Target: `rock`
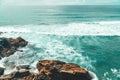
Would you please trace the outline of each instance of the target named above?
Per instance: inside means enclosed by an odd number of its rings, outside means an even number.
[[[0,54],[3,49],[4,49],[2,45],[0,45]]]
[[[0,80],[43,80],[39,78],[42,76],[40,74],[32,73],[30,71],[26,70],[22,70],[24,69],[20,70],[15,72],[13,72],[9,74],[0,76]]]
[[[4,33],[2,32],[0,32],[0,35]]]
[[[28,65],[20,65],[15,67],[17,68],[15,69],[19,70],[24,69],[29,70],[30,68],[30,66]]]
[[[15,39],[11,38],[0,38],[0,58],[3,57],[7,57],[13,54],[17,51],[19,47],[24,47],[29,43],[20,37],[19,37]]]
[[[61,67],[60,72],[63,76],[63,79],[66,80],[90,80],[91,77],[90,76],[86,70],[82,68],[81,69],[78,65],[69,63],[68,64],[64,64],[62,68]]]
[[[4,47],[5,48],[10,48],[10,43],[8,39],[6,38],[0,38],[0,45]]]
[[[9,39],[12,46],[17,47],[24,47],[29,43],[20,37],[19,37],[15,39],[11,38]]]
[[[70,63],[66,63],[61,61],[55,60],[42,60],[44,61],[39,61],[36,66],[37,66],[37,68],[39,72],[37,73],[33,73],[27,70],[23,69],[16,72],[13,72],[7,75],[4,75],[0,76],[0,80],[91,80],[91,77],[87,71],[76,64]]]
[[[71,63],[67,63],[55,60],[42,60],[44,61],[39,61],[37,64],[37,68],[39,72],[39,74],[44,74],[44,76],[48,76],[44,78],[44,79],[48,80],[46,79],[47,77],[51,80],[57,80],[55,79],[60,80],[90,80],[91,78],[88,72],[84,69],[75,64]]]
[[[21,70],[19,71],[13,72],[7,75],[4,75],[0,77],[0,80],[30,80],[26,78],[30,77],[32,74],[27,70]]]
[[[4,68],[0,67],[0,75],[3,75],[4,73]]]

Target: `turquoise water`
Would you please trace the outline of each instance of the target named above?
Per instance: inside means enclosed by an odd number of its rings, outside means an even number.
[[[109,5],[111,6],[43,6],[20,6],[22,7],[16,6],[10,6],[4,7],[0,6],[0,25],[19,25],[34,24],[38,25],[43,24],[49,25],[50,24],[62,24],[73,23],[86,22],[91,21],[89,22],[104,21],[119,21],[120,19],[120,6],[115,6]]]
[[[35,68],[35,65],[38,60],[51,59],[56,59],[61,60],[67,62],[71,62],[76,63],[82,67],[90,71],[94,72],[97,76],[99,80],[120,80],[120,61],[119,63],[120,57],[120,6],[45,6],[47,7],[39,6],[11,6],[9,7],[0,7],[0,32],[8,32],[1,35],[0,36],[1,37],[15,37],[20,36],[24,38],[25,40],[29,41],[29,45],[26,47],[21,49],[25,52],[17,52],[13,55],[9,57],[5,58],[3,58],[0,62],[0,66],[6,67],[7,69],[6,73],[10,72],[12,70],[6,66],[10,65],[29,64],[34,72]],[[7,63],[5,62],[8,61]]]

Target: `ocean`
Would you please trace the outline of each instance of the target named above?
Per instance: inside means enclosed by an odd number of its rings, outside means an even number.
[[[120,26],[120,6],[116,5],[83,5],[79,6],[75,5],[67,5],[65,6],[4,6],[0,6],[0,32],[6,32],[2,34],[1,33],[0,37],[15,37],[13,38],[20,36],[29,42],[28,46],[24,48],[20,48],[24,51],[22,52],[17,51],[14,55],[4,58],[0,60],[0,66],[2,67],[6,67],[7,69],[5,73],[10,73],[8,72],[14,71],[9,67],[12,65],[28,64],[32,67],[31,71],[36,71],[35,69],[37,61],[47,59],[55,59],[67,62],[70,62],[75,63],[88,70],[92,72],[97,76],[98,80],[120,80]]]

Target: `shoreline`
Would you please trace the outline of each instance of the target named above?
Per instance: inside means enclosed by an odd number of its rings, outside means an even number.
[[[0,54],[2,58],[7,57],[13,55],[17,50],[18,52],[17,48],[21,47],[24,47],[29,43],[20,37],[19,37],[15,39],[11,38],[0,38],[1,39],[0,41],[1,41],[0,45],[5,48],[1,49]],[[57,66],[65,64],[66,66],[66,68],[64,69],[67,69],[67,65],[71,66],[70,72],[70,74],[68,70],[66,70],[65,71],[66,74],[66,71],[68,75],[68,72],[70,76],[71,75],[71,71],[72,69],[73,71],[72,67],[76,67],[73,69],[77,69],[75,70],[79,72],[76,73],[79,73],[80,71],[81,78],[83,78],[82,80],[89,80],[91,75],[92,78],[96,78],[91,80],[97,80],[96,75],[94,73],[86,71],[86,70],[80,67],[76,64],[72,63],[67,63],[56,60],[42,60],[44,61],[40,61],[36,64],[39,64],[39,62],[41,62],[40,65],[41,65],[42,62],[42,65],[49,64],[51,66],[50,68],[51,68],[50,71],[48,69],[48,72],[51,72],[52,67],[54,67],[54,65],[51,65],[51,62],[55,64],[56,64],[56,63],[60,65],[55,65]],[[4,74],[3,70],[5,70],[5,68],[2,68],[0,65],[0,72],[1,70],[0,75],[1,75],[0,78],[2,80],[9,80],[11,74],[15,74],[14,77],[19,73],[19,75],[21,75],[27,74],[27,77],[31,77],[30,76],[31,74],[35,76],[33,77],[37,77],[34,75],[38,74],[36,75],[40,76],[43,74],[41,73],[39,74],[31,72],[28,70],[30,66],[28,65],[21,65],[23,66],[18,66],[18,67],[15,71],[5,75]],[[17,68],[17,66],[13,64],[12,66],[11,64],[11,68],[13,68],[13,70],[16,66]],[[81,74],[82,72],[86,74],[83,74],[87,76],[85,78],[85,76],[83,77]],[[67,78],[65,79],[64,78],[61,80],[66,80],[68,78],[63,75],[63,77]],[[14,47],[16,47],[16,49],[14,50],[10,50]],[[64,73],[59,72],[59,76],[60,75]],[[39,67],[44,68],[45,67],[39,66],[38,69],[39,71]],[[72,75],[74,75],[74,71],[72,73]],[[77,80],[77,75],[76,75],[75,79],[76,77],[76,80]],[[55,75],[54,71],[52,74]],[[23,76],[21,77],[19,76],[20,77],[18,78],[23,78]],[[57,67],[55,67],[55,69],[56,71]],[[40,80],[42,79],[38,79],[36,80]],[[22,50],[18,50],[21,51],[22,53]],[[47,72],[46,75],[48,74]],[[4,53],[4,57],[3,55]],[[17,69],[17,73],[16,71]],[[29,73],[30,75],[28,75]],[[17,80],[17,78],[15,79]],[[25,79],[21,79],[23,80]],[[24,69],[26,70],[23,70]],[[44,69],[43,70],[44,72]],[[26,75],[24,76],[25,77]],[[90,77],[87,77],[88,76]]]
[[[3,74],[4,72],[3,73],[4,68],[0,68],[0,71],[2,71],[2,74],[0,74],[0,80],[12,80],[10,79],[19,80],[17,79],[24,80],[34,80],[32,79],[39,80],[44,80],[42,79],[49,80],[72,80],[76,79],[74,80],[98,80],[97,76],[92,72],[88,71],[87,71],[76,64],[72,63],[67,63],[57,60],[44,60],[37,62],[36,66],[38,71],[38,73],[31,72],[30,73],[29,68],[30,70],[29,65],[23,65],[15,67],[17,68],[17,71],[15,71],[5,75]],[[45,76],[47,77],[42,77]]]

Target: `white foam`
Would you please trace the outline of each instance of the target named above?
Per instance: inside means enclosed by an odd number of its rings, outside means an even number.
[[[53,31],[49,33],[51,34],[64,35],[120,35],[120,25],[107,25],[93,24],[86,24],[72,23],[74,24],[69,24],[63,27],[59,27],[52,30]],[[45,32],[42,33],[47,34],[50,32],[47,33]],[[41,31],[40,33],[42,34]]]
[[[109,36],[116,35],[120,36],[120,21],[114,21],[112,22],[98,22],[97,24],[91,23],[92,24],[84,23],[72,23],[64,25],[58,25],[60,24],[56,25],[25,25],[19,26],[21,25],[17,26],[19,25],[14,26],[16,25],[12,26],[1,26],[0,28],[0,32],[19,32],[28,33],[28,32],[40,34],[45,34],[60,35],[64,36],[71,35],[104,35],[108,36],[107,35]]]
[[[2,58],[0,61],[0,67],[3,67],[4,68],[3,62],[5,58]]]
[[[31,32],[26,28],[19,28],[22,26],[0,26],[0,32]]]
[[[120,24],[120,21],[102,21],[100,22],[97,23],[104,25],[105,24],[111,24],[109,25],[114,24]]]
[[[112,71],[112,72],[116,77],[120,78],[120,69],[116,69],[114,68],[110,70]]]
[[[99,80],[95,73],[90,71],[89,72],[89,73],[92,78],[92,80]]]

